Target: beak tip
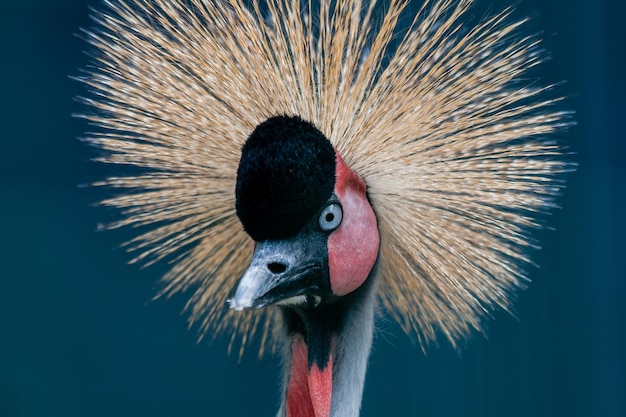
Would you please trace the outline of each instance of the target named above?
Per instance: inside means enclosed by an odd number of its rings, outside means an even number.
[[[266,304],[260,301],[260,299],[267,291],[266,284],[272,281],[267,278],[267,274],[258,267],[250,267],[242,277],[234,295],[229,299],[227,301],[231,310],[240,311],[253,308],[259,308]]]
[[[228,305],[231,310],[240,311],[251,309],[258,309],[265,306],[267,303],[260,300],[254,292],[248,291],[240,287],[234,297],[227,300]]]
[[[229,309],[237,311],[241,311],[241,307],[240,307],[236,304],[234,299],[227,299],[226,302],[228,305]]]
[[[235,297],[234,298],[228,299],[227,302],[231,310],[240,311],[242,311],[246,309],[251,307],[251,303],[243,303]]]

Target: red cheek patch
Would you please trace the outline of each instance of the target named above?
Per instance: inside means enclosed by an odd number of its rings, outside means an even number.
[[[345,295],[359,288],[369,275],[377,259],[380,240],[375,214],[366,196],[366,187],[364,181],[345,164],[340,155],[336,154],[336,184],[334,190],[343,208],[343,219],[340,227],[329,236],[328,245],[330,281],[333,293],[339,296]]]

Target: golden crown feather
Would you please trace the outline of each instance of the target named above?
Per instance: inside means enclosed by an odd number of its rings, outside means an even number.
[[[393,0],[382,8],[378,3],[347,0],[320,2],[293,0],[229,0],[132,0],[106,3],[109,10],[93,15],[98,27],[85,33],[95,50],[93,64],[83,79],[92,92],[84,101],[95,110],[84,117],[99,128],[87,140],[104,151],[99,161],[142,168],[139,174],[110,178],[96,184],[120,189],[119,195],[101,203],[121,210],[122,219],[105,227],[142,226],[143,232],[128,244],[137,254],[134,261],[148,264],[168,258],[174,264],[163,279],[163,295],[189,291],[190,322],[199,323],[201,334],[231,331],[242,336],[244,346],[256,332],[262,333],[262,348],[271,337],[273,310],[236,312],[227,309],[226,302],[252,255],[252,242],[240,225],[235,212],[235,182],[242,145],[255,126],[273,115],[298,115],[316,125],[326,135],[351,168],[365,180],[379,224],[381,238],[379,300],[408,333],[414,331],[424,345],[440,332],[453,344],[475,329],[481,330],[481,319],[496,307],[508,309],[512,293],[524,284],[528,248],[534,244],[528,233],[539,225],[539,214],[553,207],[565,173],[573,167],[563,159],[563,150],[549,136],[570,124],[569,112],[559,110],[552,89],[522,78],[546,58],[536,38],[522,35],[523,21],[512,21],[510,8],[469,28],[462,21],[472,1],[426,1],[407,28],[398,23],[407,12],[408,1]]]

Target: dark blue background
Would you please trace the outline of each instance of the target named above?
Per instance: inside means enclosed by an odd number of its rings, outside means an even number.
[[[89,161],[94,152],[77,140],[87,126],[69,115],[82,109],[72,98],[84,90],[68,77],[87,64],[84,43],[74,35],[82,27],[90,27],[87,1],[58,0],[0,1],[0,5],[1,79],[2,101],[0,139],[0,417],[61,416],[273,416],[278,402],[278,360],[270,358],[260,361],[250,352],[239,365],[236,355],[226,356],[226,338],[196,345],[196,331],[186,329],[185,317],[180,314],[186,297],[150,302],[164,265],[143,270],[125,265],[129,257],[118,246],[132,231],[94,233],[95,225],[109,214],[90,205],[102,197],[101,191],[77,186],[113,172]],[[500,312],[489,325],[488,339],[476,334],[459,355],[446,345],[429,349],[427,356],[389,320],[380,321],[366,384],[363,416],[626,416],[626,380],[625,235],[624,207],[626,91],[624,77],[624,5],[619,0],[522,1],[514,16],[534,16],[529,29],[543,32],[553,58],[541,71],[548,82],[567,80],[561,90],[571,95],[570,105],[577,113],[577,124],[566,136],[580,164],[561,200],[563,208],[548,221],[555,230],[538,232],[543,248],[534,258],[541,267],[531,271],[532,285],[516,302],[516,318]],[[480,0],[476,10],[479,15],[492,4],[495,11],[507,4]]]

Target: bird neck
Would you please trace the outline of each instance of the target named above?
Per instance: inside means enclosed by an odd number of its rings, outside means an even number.
[[[368,358],[372,343],[374,324],[374,316],[375,274],[373,273],[358,290],[331,303],[311,308],[284,308],[283,313],[287,330],[284,349],[285,364],[283,402],[278,417],[358,417],[360,409]]]

